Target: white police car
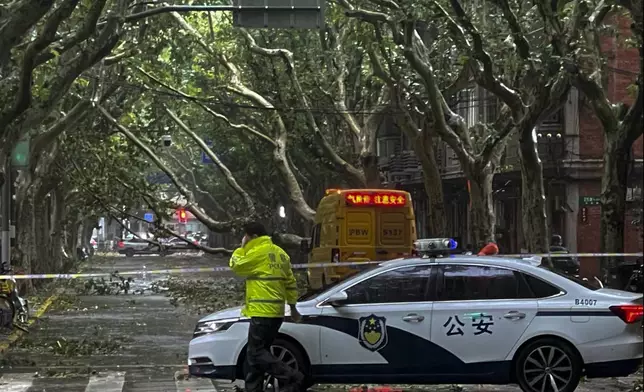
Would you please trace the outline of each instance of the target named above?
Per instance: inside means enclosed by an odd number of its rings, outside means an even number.
[[[626,376],[635,372],[642,362],[643,352],[642,323],[642,294],[592,287],[589,283],[552,272],[520,259],[453,255],[449,257],[404,259],[385,262],[347,278],[322,291],[301,297],[297,307],[304,317],[301,324],[285,322],[273,347],[274,355],[307,374],[310,383],[500,384],[517,383],[526,392],[569,392],[574,390],[583,374],[588,378]],[[192,375],[226,380],[243,379],[244,358],[248,327],[247,319],[240,318],[240,307],[212,314],[200,320],[189,346],[189,370]]]

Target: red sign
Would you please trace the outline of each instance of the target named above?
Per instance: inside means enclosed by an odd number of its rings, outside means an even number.
[[[347,203],[356,206],[402,206],[406,205],[407,201],[406,195],[400,193],[376,192],[356,192],[352,193],[348,193],[344,196]]]

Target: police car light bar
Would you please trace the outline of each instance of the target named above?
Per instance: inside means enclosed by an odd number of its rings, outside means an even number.
[[[418,254],[423,255],[438,255],[449,254],[453,251],[458,247],[458,243],[454,239],[448,238],[433,238],[431,239],[420,239],[415,242],[415,249]]]

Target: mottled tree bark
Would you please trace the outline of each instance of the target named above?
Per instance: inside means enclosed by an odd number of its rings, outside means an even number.
[[[628,181],[628,168],[632,143],[626,139],[626,132],[604,132],[604,148],[603,157],[604,161],[600,200],[601,205],[600,226],[600,248],[602,253],[624,253],[624,237],[626,209],[626,193]],[[602,268],[607,269],[612,267],[622,260],[615,258],[602,258]]]
[[[366,188],[372,189],[376,189],[381,188],[382,185],[380,176],[380,172],[378,166],[378,158],[376,154],[371,152],[363,152],[360,156],[361,165],[365,180],[365,184]]]
[[[525,246],[530,253],[545,253],[549,251],[549,233],[542,163],[539,157],[536,135],[531,123],[530,126],[521,130],[519,144],[520,163],[522,178],[521,194],[522,210],[522,223],[523,237],[525,241]]]
[[[436,160],[433,141],[431,135],[425,129],[419,138],[421,143],[414,143],[414,150],[421,164],[423,177],[423,185],[429,200],[428,217],[429,232],[432,237],[447,237],[447,219],[442,181],[441,175]]]
[[[494,174],[490,164],[486,168],[478,169],[474,167],[466,169],[468,178],[470,182],[469,196],[471,205],[470,210],[470,231],[473,237],[473,243],[479,248],[494,240],[495,225],[496,219],[494,209],[492,190]]]

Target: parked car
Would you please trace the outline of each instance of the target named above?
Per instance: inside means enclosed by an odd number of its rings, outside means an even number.
[[[137,254],[165,254],[168,253],[164,251],[162,252],[158,245],[155,245],[143,239],[134,237],[130,237],[117,242],[117,252],[125,255],[128,257],[132,257]]]
[[[619,377],[631,375],[641,366],[643,355],[642,321],[643,313],[642,293],[634,293],[595,286],[588,282],[542,268],[533,260],[480,256],[452,255],[448,257],[428,257],[404,259],[385,262],[345,278],[325,288],[302,296],[296,306],[303,317],[301,324],[289,322],[288,315],[271,349],[276,356],[307,375],[307,386],[316,383],[407,384],[518,384],[524,392],[552,391],[573,392],[583,376],[590,378]],[[199,320],[189,347],[188,362],[190,375],[228,380],[243,379],[249,321],[238,307],[214,313]]]
[[[175,237],[170,239],[166,242],[163,244],[166,246],[171,250],[174,251],[193,250],[197,249],[196,247],[191,244],[187,243],[181,239]],[[192,240],[193,245],[194,244],[198,244],[198,240]]]

